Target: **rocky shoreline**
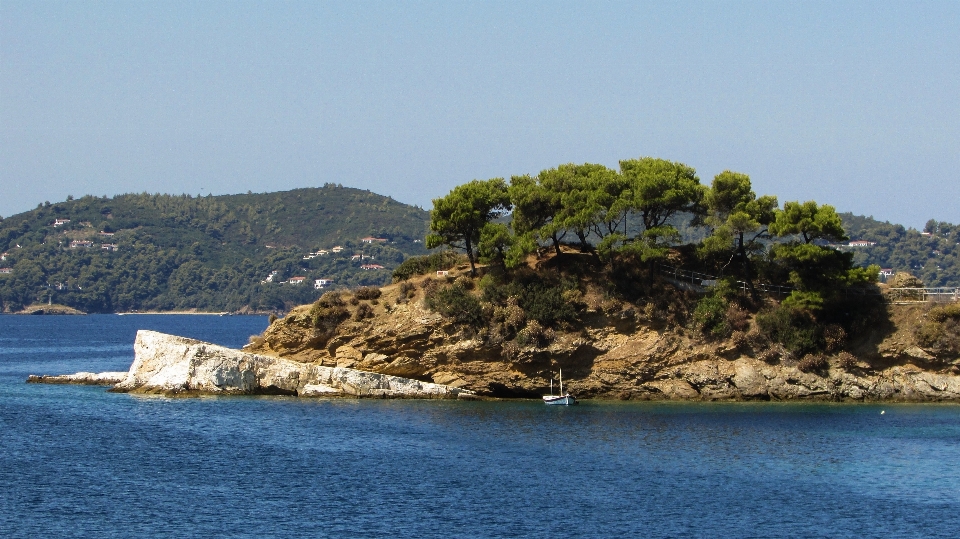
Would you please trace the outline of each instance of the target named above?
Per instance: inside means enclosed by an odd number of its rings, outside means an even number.
[[[357,370],[299,363],[279,358],[264,356],[190,339],[141,329],[135,340],[135,359],[128,372],[80,373],[69,375],[30,375],[27,383],[114,385],[110,391],[149,394],[174,395],[254,395],[269,394],[308,397],[405,398],[432,399],[472,399],[475,394],[469,390],[395,376]]]
[[[358,326],[355,334],[342,326],[339,337],[322,348],[296,346],[312,335],[299,324],[297,314],[270,327],[258,347],[283,345],[297,352],[282,358],[274,349],[267,353],[232,349],[187,338],[143,330],[137,333],[134,362],[128,372],[80,373],[65,375],[30,375],[27,383],[102,385],[113,386],[109,391],[169,395],[256,395],[269,394],[316,397],[467,399],[508,397],[536,397],[545,391],[554,368],[563,368],[566,384],[578,397],[614,400],[907,402],[960,402],[960,376],[952,369],[932,370],[921,366],[936,363],[937,359],[915,345],[885,349],[882,355],[894,364],[877,369],[862,361],[855,365],[829,365],[817,372],[805,372],[791,361],[766,362],[734,349],[693,342],[649,328],[623,334],[606,327],[588,331],[586,336],[563,335],[547,347],[525,350],[509,361],[415,305],[394,310],[389,331],[378,332],[368,325]]]
[[[774,343],[759,342],[751,331],[739,339],[713,340],[645,315],[637,308],[588,308],[576,326],[556,333],[541,342],[531,339],[518,347],[499,340],[486,328],[469,328],[428,309],[420,291],[430,287],[430,276],[419,278],[404,291],[397,285],[384,287],[377,302],[343,296],[344,319],[334,327],[317,324],[314,306],[295,307],[285,318],[277,320],[243,350],[300,363],[357,369],[429,381],[470,390],[480,396],[498,398],[538,398],[549,391],[550,382],[561,368],[566,388],[579,398],[617,400],[771,401],[894,402],[960,402],[960,360],[951,352],[921,348],[913,335],[925,312],[923,306],[890,306],[890,319],[898,322],[899,331],[881,328],[847,341],[847,355],[823,355],[821,364],[811,368]]]

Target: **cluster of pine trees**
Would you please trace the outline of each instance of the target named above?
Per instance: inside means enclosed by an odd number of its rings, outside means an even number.
[[[571,244],[583,251],[594,251],[603,260],[628,258],[647,265],[663,260],[683,242],[678,225],[702,230],[693,258],[685,262],[707,273],[741,280],[752,286],[758,279],[795,288],[787,301],[819,306],[840,288],[875,283],[879,268],[856,266],[851,254],[827,246],[848,239],[841,220],[833,207],[813,201],[785,203],[781,209],[775,196],[756,196],[747,174],[729,171],[718,174],[709,186],[702,184],[694,169],[682,163],[648,157],[621,161],[619,171],[595,164],[567,164],[531,175],[473,181],[456,187],[447,196],[434,200],[428,247],[447,245],[463,249],[472,264],[480,260],[510,268],[521,265],[529,254],[546,246],[561,255],[561,244]]]

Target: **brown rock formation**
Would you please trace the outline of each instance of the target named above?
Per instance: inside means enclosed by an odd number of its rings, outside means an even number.
[[[767,350],[771,346],[707,340],[692,331],[645,318],[643,309],[620,305],[612,312],[596,306],[581,314],[581,322],[557,333],[550,344],[521,346],[501,341],[490,328],[476,329],[456,324],[429,310],[423,300],[426,276],[400,292],[399,285],[386,286],[379,301],[344,302],[347,313],[338,325],[316,327],[309,304],[295,309],[252,341],[244,350],[307,363],[354,368],[470,389],[481,395],[505,397],[535,397],[549,390],[550,380],[562,367],[565,386],[582,398],[713,400],[825,400],[960,401],[960,380],[957,357],[919,348],[908,329],[884,330],[852,340],[856,359],[844,362],[835,357],[828,358],[829,366],[816,372],[802,372],[789,354]],[[891,318],[903,322],[923,316],[921,311],[891,312]],[[352,316],[363,302],[374,312],[371,318]]]

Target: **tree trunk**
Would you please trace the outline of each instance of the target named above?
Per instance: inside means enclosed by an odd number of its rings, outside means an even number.
[[[471,276],[475,277],[477,273],[474,260],[474,255],[471,241],[467,237],[465,240],[465,245],[468,257],[471,267]]]

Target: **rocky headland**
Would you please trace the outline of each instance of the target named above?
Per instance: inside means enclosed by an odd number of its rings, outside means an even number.
[[[548,339],[527,339],[524,346],[498,339],[493,327],[467,327],[426,307],[424,290],[465,280],[467,271],[461,276],[427,276],[383,288],[381,297],[371,300],[342,295],[336,321],[331,325],[317,305],[298,307],[254,339],[244,350],[305,365],[357,369],[447,385],[494,397],[536,397],[547,392],[559,369],[569,390],[582,398],[642,400],[786,400],[930,402],[960,400],[960,380],[957,355],[951,351],[919,347],[914,334],[930,306],[887,306],[894,327],[876,327],[867,334],[848,338],[844,354],[822,354],[820,363],[810,368],[777,344],[762,341],[752,329],[726,339],[709,339],[687,328],[664,322],[663,308],[640,305],[589,303],[578,323],[552,333]]]

